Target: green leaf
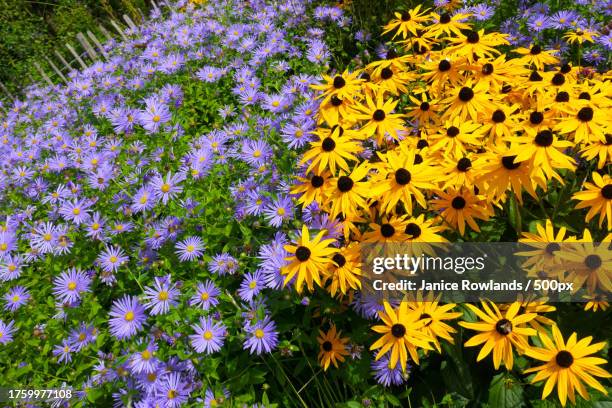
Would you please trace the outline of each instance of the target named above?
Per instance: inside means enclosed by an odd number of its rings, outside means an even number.
[[[489,398],[488,402],[491,407],[502,408],[520,408],[525,406],[525,402],[523,398],[523,390],[516,379],[509,374],[505,373],[501,373],[494,377],[489,388]]]

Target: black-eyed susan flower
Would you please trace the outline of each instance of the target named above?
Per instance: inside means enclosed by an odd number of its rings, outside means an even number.
[[[419,364],[419,358],[417,348],[428,350],[433,349],[430,343],[434,340],[421,330],[427,323],[427,319],[420,319],[420,312],[408,309],[408,303],[404,301],[395,309],[386,301],[384,303],[384,311],[379,311],[379,316],[384,324],[373,326],[372,330],[383,335],[370,348],[370,350],[378,350],[375,360],[378,360],[388,352],[391,352],[389,363],[390,368],[394,368],[399,361],[403,371],[405,371],[409,355],[416,364]]]
[[[461,33],[456,37],[449,40],[454,44],[449,47],[448,52],[454,54],[465,57],[470,62],[482,58],[491,58],[501,53],[494,46],[507,45],[510,43],[505,39],[505,34],[495,33],[491,33],[485,34],[484,29],[478,31],[472,30],[467,30],[465,34]]]
[[[532,163],[528,161],[520,162],[516,160],[516,154],[512,154],[506,144],[497,146],[493,145],[484,153],[479,156],[475,163],[478,175],[475,182],[481,191],[485,193],[495,200],[505,200],[507,192],[513,192],[519,202],[523,202],[522,194],[523,190],[527,191],[532,197],[537,198],[534,186],[537,182],[545,189],[547,180],[543,179],[532,178]]]
[[[321,286],[321,276],[326,270],[334,254],[338,252],[338,249],[329,246],[336,240],[332,239],[322,239],[326,232],[325,230],[321,231],[311,240],[307,226],[303,224],[300,236],[295,245],[285,245],[284,248],[291,256],[285,258],[289,263],[281,269],[281,274],[286,276],[284,282],[285,286],[297,275],[295,286],[299,294],[303,291],[304,282],[310,291],[314,291],[314,282]]]
[[[331,129],[321,128],[314,132],[319,137],[319,141],[311,142],[311,147],[304,155],[300,164],[306,163],[310,161],[307,171],[315,171],[321,173],[328,169],[331,170],[332,175],[337,173],[337,167],[348,172],[349,168],[347,161],[357,161],[355,154],[360,152],[362,149],[359,143],[344,135],[344,129],[340,126],[335,126]]]
[[[517,157],[513,158],[515,162],[521,162],[529,160],[532,162],[532,177],[536,177],[549,179],[554,178],[563,183],[563,180],[556,171],[556,169],[562,169],[575,170],[575,160],[562,152],[567,148],[573,146],[573,143],[567,140],[561,140],[549,129],[542,129],[534,137],[527,134],[511,139],[518,143],[512,148],[511,153]]]
[[[529,48],[521,47],[514,50],[517,54],[523,55],[518,60],[528,67],[532,66],[539,70],[543,70],[546,65],[551,65],[556,64],[559,62],[558,58],[553,55],[556,52],[552,50],[543,50],[541,46],[537,44],[533,44]]]
[[[376,197],[381,203],[381,210],[386,213],[393,211],[398,203],[402,203],[406,212],[412,215],[413,207],[413,197],[421,207],[426,208],[427,204],[422,190],[434,187],[433,181],[436,177],[427,162],[416,163],[417,152],[406,143],[401,142],[398,149],[390,151],[385,154],[378,153],[381,161],[374,165],[377,172],[372,179],[371,187],[369,191],[370,197]]]
[[[329,188],[330,185],[331,175],[329,171],[324,171],[319,173],[315,172],[304,177],[297,177],[299,183],[292,186],[290,190],[291,193],[299,196],[297,203],[301,204],[305,207],[312,203],[313,201],[321,205],[326,201],[326,192]]]
[[[377,143],[382,144],[387,135],[398,140],[398,134],[404,131],[403,118],[402,114],[392,113],[397,105],[399,101],[391,98],[385,100],[383,92],[378,92],[373,98],[371,94],[366,94],[365,100],[365,104],[356,105],[354,116],[357,119],[366,122],[359,130],[367,137],[376,135],[377,139]]]
[[[421,10],[421,5],[417,5],[415,8],[405,11],[394,13],[395,19],[392,19],[384,28],[383,34],[394,32],[392,39],[395,39],[398,35],[405,39],[407,38],[409,34],[416,35],[417,31],[423,29],[423,23],[426,23],[431,17],[425,14],[429,9]]]
[[[596,31],[586,28],[584,29],[570,30],[563,35],[563,38],[570,44],[581,44],[587,42],[593,43],[599,35]]]
[[[597,158],[597,168],[602,169],[606,165],[612,162],[612,134],[606,132],[605,136],[605,140],[598,140],[592,143],[587,143],[581,151],[582,157],[589,161]]]
[[[572,293],[575,293],[585,285],[589,295],[594,295],[598,293],[604,293],[612,291],[612,252],[609,248],[611,235],[607,237],[598,244],[593,241],[590,231],[586,229],[583,233],[583,237],[575,243],[565,245],[558,255],[563,261],[563,269],[568,271],[565,281],[574,283]]]
[[[456,86],[449,97],[441,101],[442,104],[447,104],[448,108],[442,116],[444,118],[458,118],[464,122],[468,117],[473,121],[478,121],[479,113],[485,111],[490,102],[490,97],[487,92],[489,86],[483,82],[473,85],[473,81],[469,79],[461,86]]]
[[[462,34],[462,30],[469,30],[471,25],[461,22],[468,19],[469,15],[462,13],[456,13],[452,15],[446,12],[439,14],[433,11],[431,14],[433,24],[428,27],[428,30],[431,35],[435,37],[440,37],[444,34],[449,37],[458,36]]]
[[[519,314],[521,303],[515,302],[502,314],[498,306],[491,302],[481,301],[482,310],[471,304],[465,304],[482,321],[476,322],[460,321],[459,325],[466,328],[480,332],[465,342],[465,347],[473,347],[483,345],[477,357],[479,362],[493,352],[493,361],[495,369],[499,368],[502,361],[507,369],[512,369],[514,360],[514,348],[523,353],[529,346],[527,338],[537,334],[536,330],[526,327],[525,324],[534,319],[537,315],[533,313]]]
[[[608,231],[612,230],[612,178],[607,174],[601,175],[596,172],[591,173],[592,182],[584,182],[584,190],[574,194],[572,198],[579,201],[575,208],[577,209],[590,208],[584,220],[587,222],[599,214],[598,226],[602,226],[604,219],[607,219],[607,227]]]
[[[599,366],[607,363],[606,359],[591,356],[605,347],[606,342],[591,343],[593,339],[591,336],[578,340],[576,333],[572,333],[566,343],[560,331],[556,326],[552,326],[552,339],[543,331],[537,332],[544,347],[530,347],[524,353],[530,357],[545,362],[545,364],[527,369],[525,373],[537,373],[531,380],[531,384],[546,380],[542,395],[542,400],[549,396],[556,384],[559,400],[564,407],[568,397],[574,405],[576,391],[584,400],[589,400],[589,395],[584,385],[585,384],[607,395],[606,389],[593,377],[608,378],[612,377],[609,373]]]
[[[359,209],[368,207],[366,199],[369,195],[370,183],[365,178],[369,170],[369,164],[366,162],[354,167],[350,173],[340,172],[339,176],[334,178],[330,182],[330,186],[327,194],[329,198],[331,209],[330,213],[333,218],[340,214],[345,217],[351,217],[358,214]]]
[[[328,265],[327,276],[330,280],[330,284],[328,288],[329,292],[333,297],[339,290],[342,295],[347,294],[350,289],[357,290],[361,288],[361,256],[360,247],[356,242],[352,242],[346,246],[340,248],[338,252],[333,255],[332,262]]]
[[[453,335],[458,331],[444,321],[453,320],[458,318],[463,314],[460,312],[454,312],[453,310],[457,305],[452,303],[441,305],[439,302],[439,295],[436,299],[431,292],[423,298],[422,292],[418,292],[416,298],[408,303],[409,308],[419,313],[419,317],[426,320],[425,326],[421,329],[432,338],[434,346],[439,353],[441,352],[440,339],[447,341],[454,345]]]
[[[323,92],[318,96],[326,101],[334,96],[335,96],[341,100],[351,98],[357,93],[359,92],[361,80],[359,77],[360,71],[349,72],[346,69],[342,74],[338,74],[334,76],[322,75],[324,82],[316,85],[311,85],[312,88]]]
[[[592,104],[583,101],[575,106],[573,115],[561,118],[554,128],[562,134],[573,134],[573,139],[575,143],[593,142],[598,140],[604,142],[606,130],[611,128],[612,122],[609,118],[609,112],[599,108]]]
[[[435,152],[439,151],[443,154],[450,155],[457,158],[462,157],[470,150],[474,149],[483,144],[483,133],[481,132],[480,125],[470,120],[461,119],[458,115],[450,119],[445,121],[443,126],[437,127],[437,131],[429,134],[427,138],[431,152]]]
[[[337,330],[335,325],[332,325],[326,333],[319,329],[319,335],[317,339],[320,349],[318,356],[319,363],[325,371],[329,368],[330,364],[333,364],[337,369],[338,365],[338,362],[344,362],[346,357],[349,353],[346,348],[346,345],[350,339],[341,337],[341,332]]]
[[[475,231],[480,232],[476,219],[485,220],[489,219],[492,214],[492,210],[490,204],[485,201],[484,196],[474,194],[470,189],[454,189],[450,188],[446,191],[436,190],[436,194],[439,198],[433,199],[431,202],[433,208],[440,211],[440,215],[444,222],[459,231],[460,235],[464,235],[466,224]]]

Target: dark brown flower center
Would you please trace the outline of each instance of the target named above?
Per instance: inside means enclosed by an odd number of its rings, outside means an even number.
[[[574,360],[574,359],[571,353],[565,350],[560,350],[557,354],[555,358],[556,364],[560,367],[564,368],[568,368],[573,364]]]
[[[386,223],[382,225],[381,224],[380,231],[382,236],[386,238],[388,238],[392,237],[395,233],[395,229],[391,224],[387,223]]]
[[[311,179],[311,184],[314,188],[318,188],[322,186],[324,183],[324,178],[320,176],[316,175],[314,175]]]
[[[472,164],[470,159],[465,157],[459,160],[457,164],[457,169],[462,172],[466,172],[467,171],[471,168]]]
[[[544,119],[544,116],[542,112],[535,111],[530,113],[530,123],[536,125],[541,124]]]
[[[556,95],[555,101],[558,102],[568,102],[569,100],[569,94],[563,90]]]
[[[399,338],[403,338],[406,333],[406,328],[403,324],[397,323],[391,327],[391,332],[394,337]]]
[[[311,250],[308,248],[304,246],[299,246],[296,250],[295,255],[297,259],[301,262],[305,262],[306,261],[310,258],[311,254]]]
[[[501,319],[496,323],[495,328],[498,333],[502,335],[507,335],[511,333],[513,328],[512,323],[507,319]]]
[[[560,250],[561,248],[559,244],[557,243],[549,243],[546,247],[545,251],[550,255],[553,255],[553,253]]]
[[[451,21],[451,17],[448,13],[444,12],[444,13],[440,15],[440,20],[438,21],[442,24],[447,24]]]
[[[567,63],[566,63],[560,68],[560,72],[564,74],[566,74],[570,72],[571,70],[571,65]]]
[[[542,130],[537,134],[535,138],[535,142],[538,146],[543,147],[548,147],[552,145],[553,141],[553,135],[551,131],[549,130]]]
[[[430,104],[427,102],[422,102],[420,105],[420,110],[423,111],[428,111],[430,107]]]
[[[538,45],[533,45],[530,51],[531,56],[532,55],[537,55],[541,53],[542,51],[541,47]]]
[[[413,162],[415,165],[420,164],[424,161],[423,157],[419,154],[417,153],[414,158],[414,162]]]
[[[390,68],[386,67],[387,68],[383,68],[381,72],[381,77],[383,80],[387,80],[391,78],[393,76],[393,72]]]
[[[417,143],[416,147],[419,149],[422,149],[429,146],[429,143],[424,139],[420,139]],[[612,142],[612,138],[611,136],[611,140]]]
[[[466,201],[463,197],[459,196],[458,196],[454,198],[453,199],[451,203],[452,207],[456,210],[460,210],[464,208],[466,205]]]
[[[330,101],[333,107],[338,107],[342,105],[342,100],[336,96],[332,96]]]
[[[499,110],[499,109],[495,111],[492,116],[492,120],[496,123],[501,123],[505,121],[506,117],[505,113],[501,110]]]
[[[343,88],[346,84],[346,82],[343,77],[338,75],[334,78],[333,83],[334,88],[339,89]]]
[[[560,86],[564,84],[565,82],[565,77],[564,75],[560,73],[555,73],[552,79],[552,83],[557,86]]]
[[[449,61],[447,60],[443,60],[439,62],[438,66],[438,70],[442,72],[445,72],[451,69],[451,65]]]
[[[327,137],[323,140],[322,145],[322,149],[326,152],[330,152],[334,150],[336,146],[336,144],[334,140],[330,137]]]
[[[502,164],[506,169],[510,170],[514,170],[520,167],[521,163],[519,162],[515,162],[515,160],[517,156],[516,155],[512,155],[510,156],[506,156],[502,157]]]
[[[542,81],[543,77],[536,71],[532,71],[532,72],[530,75],[529,80],[534,82],[538,81]]]
[[[401,14],[401,20],[404,22],[410,21],[411,20],[411,16],[410,15],[407,11],[403,11]]]
[[[336,253],[333,257],[332,259],[334,263],[336,263],[338,267],[339,268],[343,267],[346,263],[346,259],[342,254]]]
[[[589,93],[587,92],[581,92],[579,95],[578,99],[587,100],[591,100],[591,97]]]
[[[493,73],[494,71],[494,67],[491,63],[487,63],[483,65],[481,71],[483,75],[489,75]]]
[[[386,116],[385,112],[383,110],[379,109],[377,109],[373,114],[373,118],[374,120],[379,122],[384,120]]]
[[[395,179],[396,183],[400,185],[404,185],[408,184],[411,180],[411,173],[407,170],[403,168],[399,168],[395,173]]]
[[[601,194],[605,199],[610,200],[612,199],[612,184],[608,184],[601,189]]]
[[[462,87],[459,93],[459,99],[464,102],[468,102],[469,101],[474,97],[474,93],[472,89],[468,87]]]
[[[418,238],[421,235],[422,231],[419,225],[415,223],[410,223],[406,225],[405,230],[405,234],[409,236],[414,239],[414,238]]]
[[[353,180],[350,177],[346,176],[341,176],[338,180],[337,182],[337,186],[340,191],[344,193],[345,192],[347,192],[351,190],[354,184]]]
[[[582,121],[583,122],[587,122],[592,120],[593,118],[593,109],[590,107],[584,107],[579,110],[579,111],[577,115],[578,119]]]
[[[468,43],[475,44],[479,42],[479,35],[476,31],[470,30],[466,35],[466,39]]]
[[[322,343],[322,349],[326,352],[330,352],[332,350],[333,346],[331,342],[327,340]]]
[[[452,137],[456,137],[460,132],[459,128],[456,127],[456,126],[452,126],[447,129],[447,136]]]
[[[584,263],[588,268],[593,270],[599,268],[602,264],[602,260],[600,256],[595,254],[591,254],[584,258]]]

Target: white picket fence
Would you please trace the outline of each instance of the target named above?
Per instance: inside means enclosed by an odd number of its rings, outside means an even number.
[[[66,83],[68,82],[67,74],[75,69],[74,64],[78,64],[77,69],[84,69],[88,67],[88,63],[92,63],[101,60],[106,60],[110,57],[103,45],[104,42],[111,40],[113,36],[110,31],[101,24],[97,27],[105,38],[101,42],[92,31],[87,30],[85,34],[80,31],[76,36],[77,43],[80,45],[80,54],[72,44],[66,43],[65,45],[70,55],[67,60],[58,49],[54,50],[54,56],[45,56],[44,58],[52,72],[46,72],[41,66],[39,62],[33,63],[35,69],[41,76],[43,80],[51,86],[55,85],[54,81]],[[124,31],[124,27],[128,27],[135,32],[138,28],[136,24],[127,14],[122,15],[125,25],[114,20],[110,20],[110,24],[114,30],[123,40],[129,39]],[[0,81],[0,88],[11,101],[15,100],[15,96],[11,94],[4,84]],[[150,0],[152,8],[157,11],[161,11],[160,7],[154,0]],[[142,19],[146,18],[142,11],[138,9]],[[28,73],[30,81],[34,83],[35,79]],[[54,57],[58,58],[54,63],[53,59]]]

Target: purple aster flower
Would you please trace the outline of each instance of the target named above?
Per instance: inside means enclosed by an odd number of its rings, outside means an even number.
[[[483,21],[487,20],[492,17],[495,11],[495,7],[489,6],[485,4],[479,4],[472,7],[471,8],[471,14],[472,12],[474,18],[478,21]]]
[[[265,286],[263,279],[263,275],[261,271],[257,271],[253,273],[246,273],[238,291],[238,295],[245,301],[249,301],[253,299]]]
[[[315,40],[310,41],[308,45],[307,58],[310,62],[317,64],[324,64],[330,58],[330,54],[325,43],[317,39],[313,39]]]
[[[195,334],[189,336],[192,345],[197,352],[205,352],[206,354],[210,354],[219,351],[223,345],[224,340],[227,334],[225,326],[220,322],[214,322],[211,317],[200,317],[200,323],[191,327],[195,330]]]
[[[268,163],[272,155],[272,150],[270,146],[264,141],[260,139],[258,140],[247,139],[243,142],[242,149],[242,153],[240,154],[240,158],[245,161],[249,164],[256,167],[264,164]]]
[[[0,258],[0,281],[10,281],[19,278],[21,274],[21,269],[24,264],[25,256],[21,254],[18,254],[13,256],[9,255]]]
[[[15,286],[8,291],[4,296],[4,298],[7,303],[5,306],[5,310],[13,312],[18,309],[22,306],[26,304],[30,298],[30,295],[26,289],[22,286]]]
[[[216,396],[214,392],[209,388],[205,391],[204,404],[204,408],[215,408],[222,405],[222,404],[229,399],[230,395],[229,391],[224,388],[221,395]]]
[[[196,236],[191,236],[175,245],[176,252],[181,262],[190,261],[194,260],[202,256],[204,252],[205,247],[203,242],[201,238]]]
[[[91,279],[87,274],[76,268],[72,268],[67,271],[62,272],[59,276],[55,277],[53,281],[54,286],[53,291],[54,294],[61,303],[66,303],[71,304],[81,299],[82,292],[89,292],[89,287],[91,283]]]
[[[119,247],[112,246],[108,246],[97,258],[97,262],[100,266],[105,272],[112,273],[116,272],[119,268],[129,260],[129,257],[125,255],[124,251]]]
[[[391,385],[401,385],[406,381],[410,368],[409,363],[406,368],[406,374],[402,373],[402,369],[400,364],[398,364],[393,368],[389,367],[389,355],[385,355],[377,361],[373,361],[371,365],[374,372],[374,376],[377,382],[387,387]]]
[[[549,18],[544,15],[537,14],[530,17],[527,23],[527,25],[531,31],[536,32],[540,32],[551,27],[551,23]]]
[[[278,345],[278,333],[276,330],[275,322],[271,320],[269,316],[266,316],[265,318],[252,325],[248,324],[245,328],[247,335],[244,345],[244,349],[249,350],[251,354],[255,354],[260,355],[262,352],[269,353]]]
[[[214,307],[220,302],[217,297],[221,292],[215,285],[213,281],[209,280],[203,283],[198,283],[197,287],[196,292],[190,300],[190,306],[198,306],[205,310],[209,310],[209,308]]]
[[[143,128],[150,133],[156,133],[159,129],[160,125],[170,121],[173,118],[166,104],[159,101],[157,97],[150,97],[145,100],[146,108],[138,113],[138,119]]]
[[[289,220],[293,218],[293,202],[291,198],[287,196],[283,195],[276,200],[271,203],[266,207],[264,211],[265,217],[269,224],[274,227],[280,227],[284,221]]]
[[[30,239],[30,245],[32,249],[42,254],[53,252],[57,243],[58,235],[56,227],[50,222],[46,222],[36,227],[35,227]]]
[[[172,372],[165,376],[155,394],[155,399],[156,403],[165,408],[177,408],[183,405],[188,400],[190,393],[190,388],[181,378],[181,373],[177,372]]]
[[[89,344],[95,341],[97,337],[98,331],[93,325],[88,325],[82,321],[78,328],[71,331],[68,339],[71,346],[74,350],[76,352],[80,351]]]
[[[10,321],[6,325],[0,318],[0,344],[6,344],[12,341],[13,339],[13,334],[17,331],[14,327],[14,321]]]
[[[605,47],[608,51],[612,51],[612,33],[605,35],[598,38],[596,38],[596,42],[600,44]]]
[[[113,302],[110,313],[109,325],[111,334],[120,340],[131,337],[144,327],[143,326],[147,318],[145,309],[138,301],[136,297],[125,295],[124,297]]]
[[[66,364],[72,361],[72,352],[74,351],[71,346],[67,340],[63,340],[61,345],[56,345],[53,351],[54,356],[58,357],[58,362],[62,364],[62,362]]]
[[[6,231],[0,231],[0,260],[4,259],[8,255],[13,251],[17,249],[17,238],[14,232],[8,230]]]
[[[551,26],[556,29],[565,29],[570,27],[570,22],[574,20],[577,16],[577,12],[565,10],[561,10],[551,16],[550,19]]]
[[[212,273],[216,273],[220,275],[231,274],[235,273],[239,265],[237,260],[233,257],[227,253],[220,253],[222,254],[215,255],[212,260],[209,264],[209,271]]]
[[[169,200],[174,198],[175,196],[183,191],[183,187],[179,185],[179,184],[186,179],[184,173],[178,173],[173,176],[169,171],[165,177],[165,178],[158,174],[151,180],[150,185],[153,190],[156,200],[161,201],[165,205]]]
[[[153,208],[155,204],[154,193],[151,187],[147,186],[142,186],[134,196],[132,205],[131,207],[133,211],[137,213],[140,212],[147,211]]]
[[[149,302],[145,304],[146,309],[151,309],[151,315],[164,314],[168,312],[171,306],[175,306],[178,302],[177,299],[180,294],[180,292],[172,282],[171,284],[170,275],[163,277],[155,277],[154,284],[155,285],[145,288],[145,298]]]
[[[136,352],[130,356],[129,361],[129,365],[130,369],[133,374],[147,373],[154,373],[158,368],[160,361],[154,356],[158,348],[158,346],[153,342],[149,342],[144,350]]]
[[[201,80],[205,82],[215,82],[220,79],[223,75],[223,71],[217,67],[207,66],[202,68],[196,72],[196,77]]]
[[[593,48],[584,53],[584,59],[589,62],[595,65],[599,64],[605,60],[604,54],[600,49],[594,48]]]

